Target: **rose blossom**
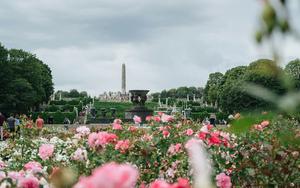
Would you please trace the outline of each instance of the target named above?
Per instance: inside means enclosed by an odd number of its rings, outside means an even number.
[[[208,144],[211,145],[220,145],[221,143],[221,141],[219,137],[219,133],[215,132],[214,132],[210,134],[210,138],[208,140]]]
[[[163,123],[170,122],[174,120],[174,117],[169,115],[163,114],[162,113],[161,120]]]
[[[130,126],[128,129],[129,131],[134,132],[137,130],[137,127],[133,126]]]
[[[207,133],[205,132],[200,131],[202,132],[198,133],[198,138],[202,140],[205,140],[206,138]]]
[[[84,136],[86,136],[90,134],[90,129],[88,127],[84,126],[79,126],[81,127],[76,128],[76,132]]]
[[[269,121],[265,120],[266,121],[262,121],[260,124],[263,128],[268,126],[270,123]]]
[[[19,186],[23,188],[39,188],[39,182],[37,178],[33,177],[28,177],[26,178],[22,178],[19,183]]]
[[[163,137],[166,138],[170,136],[170,132],[166,130],[163,130]]]
[[[232,184],[231,185],[231,180],[230,176],[228,176],[224,173],[220,173],[220,174],[216,176],[217,186],[221,188],[231,188]]]
[[[81,178],[79,182],[73,187],[76,188],[97,188],[101,187],[106,188],[134,188],[136,184],[138,177],[138,172],[135,168],[130,165],[124,164],[108,163],[94,170],[91,176],[85,178]]]
[[[146,117],[146,121],[151,121],[152,119],[152,115],[151,117],[150,115]]]
[[[120,119],[115,119],[113,123],[120,124],[122,123],[122,120]]]
[[[54,145],[50,144],[44,144],[40,146],[39,150],[39,154],[38,154],[42,160],[44,160],[48,159],[53,155],[54,149]]]
[[[4,169],[6,166],[7,166],[5,162],[1,161],[0,162],[0,170]]]
[[[194,131],[191,129],[187,129],[186,131],[186,135],[190,136],[193,135]]]
[[[116,145],[115,144],[115,149],[120,151],[121,153],[125,153],[128,149],[130,145],[130,141],[128,139],[126,140],[122,140],[118,141]]]
[[[136,124],[140,124],[142,122],[141,117],[134,115],[133,119],[135,123]]]
[[[42,171],[42,166],[39,162],[33,161],[29,162],[24,165],[25,172],[26,171],[30,170],[34,172],[38,172]]]
[[[168,183],[162,180],[155,180],[154,182],[150,184],[149,188],[171,188],[171,185]]]
[[[113,123],[113,129],[116,130],[122,130],[123,129],[121,124],[115,123]]]
[[[171,144],[168,150],[168,152],[172,155],[176,154],[177,153],[181,150],[182,146],[183,145],[179,143],[175,144],[177,145]]]
[[[79,161],[83,161],[87,160],[87,151],[85,149],[79,148],[74,152],[74,153],[72,157],[73,160]]]
[[[155,122],[160,122],[161,120],[160,116],[154,116],[153,118]]]
[[[101,146],[99,147],[105,147],[108,143],[115,142],[117,138],[118,137],[114,134],[109,133],[105,132],[94,133],[94,132],[90,134],[88,138],[88,142],[89,146],[93,148]]]

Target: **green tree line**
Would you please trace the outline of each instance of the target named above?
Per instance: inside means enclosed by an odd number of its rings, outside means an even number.
[[[247,66],[240,66],[230,69],[223,74],[219,72],[211,73],[204,89],[204,100],[213,104],[218,103],[219,106],[223,111],[228,112],[247,111],[259,109],[269,109],[273,107],[272,105],[264,100],[253,97],[247,91],[247,87],[244,86],[249,83],[260,85],[276,94],[281,95],[288,91],[287,84],[281,81],[283,76],[290,87],[296,90],[300,90],[300,60],[298,59],[290,62],[283,68],[277,65],[274,61],[266,59],[260,59],[251,63]]]
[[[22,113],[26,113],[29,109],[34,108],[38,108],[41,103],[48,102],[54,90],[53,85],[51,70],[48,65],[44,63],[33,54],[20,49],[6,49],[0,42],[0,112],[9,113],[13,112]]]

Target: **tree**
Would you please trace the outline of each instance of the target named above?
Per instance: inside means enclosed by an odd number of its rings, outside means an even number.
[[[300,89],[300,60],[298,59],[296,59],[292,61],[287,64],[285,68],[285,73],[286,71],[287,75],[291,77],[291,78],[294,82],[296,88],[299,89]]]
[[[69,95],[70,98],[76,98],[80,97],[80,93],[75,89],[71,89],[73,90],[70,90]]]
[[[2,46],[0,44],[0,78],[1,76],[0,85],[0,110],[8,113],[14,111],[25,112],[29,109],[33,107],[37,107],[44,102],[48,102],[49,98],[53,92],[53,85],[51,72],[50,68],[46,65],[34,55],[28,52],[21,50],[15,49],[7,50]]]
[[[223,79],[223,74],[219,72],[214,72],[216,73],[211,73],[204,89],[204,96],[206,97],[203,99],[209,103],[214,103],[218,101],[219,90],[221,86]]]

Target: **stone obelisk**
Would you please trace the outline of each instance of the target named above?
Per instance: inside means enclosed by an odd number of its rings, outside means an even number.
[[[126,94],[126,68],[124,62],[122,65],[122,94]]]

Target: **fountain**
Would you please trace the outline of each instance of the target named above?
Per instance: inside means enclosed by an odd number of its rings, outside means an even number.
[[[134,117],[134,115],[138,116],[142,118],[142,121],[145,121],[146,117],[153,114],[153,111],[148,109],[145,107],[145,103],[147,99],[147,92],[148,94],[149,90],[130,90],[129,92],[131,96],[130,99],[134,106],[132,109],[126,111],[125,114],[125,119],[130,120]]]

